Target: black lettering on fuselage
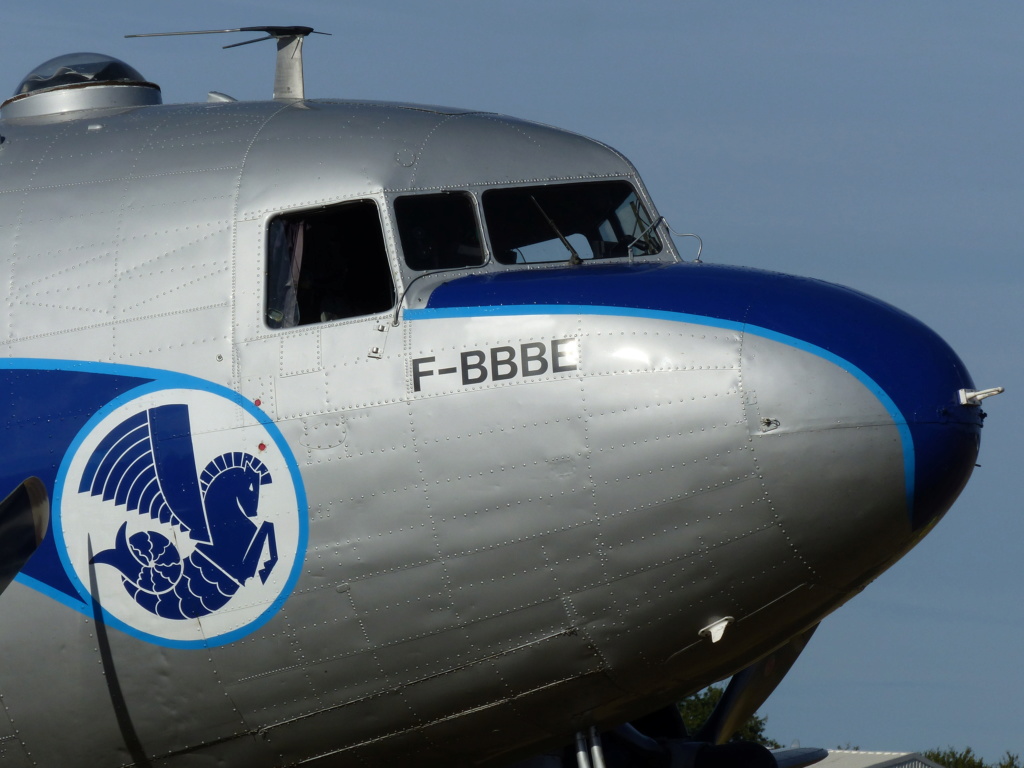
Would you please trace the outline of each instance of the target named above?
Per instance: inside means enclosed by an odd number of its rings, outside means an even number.
[[[460,373],[462,386],[476,385],[489,381],[501,381],[538,376],[548,373],[562,373],[578,370],[578,342],[576,338],[553,339],[549,342],[535,341],[522,343],[517,347],[504,345],[480,349],[465,350],[459,353],[458,365],[435,368],[436,356],[412,358],[412,380],[414,393],[421,391],[424,378]]]
[[[578,363],[563,363],[562,358],[570,357],[571,352],[562,348],[574,341],[575,343],[575,339],[560,339],[552,341],[553,370],[555,373],[576,370],[578,369]]]
[[[521,345],[520,349],[521,353],[522,376],[532,376],[544,374],[548,369],[548,362],[545,356],[547,351],[546,346],[543,342],[530,342]]]
[[[424,370],[422,367],[424,364],[434,362],[436,357],[424,357],[422,358],[416,358],[412,360],[412,367],[413,389],[416,392],[420,391],[420,383],[422,378],[426,376],[430,376],[434,375],[432,370]]]
[[[462,381],[463,385],[481,383],[487,379],[488,372],[484,364],[486,357],[485,353],[480,350],[471,350],[466,352],[461,352]],[[470,362],[471,358],[475,358],[474,362]]]
[[[518,372],[518,367],[515,361],[516,354],[516,350],[510,346],[492,347],[490,351],[491,369],[491,377],[496,381],[514,378]]]

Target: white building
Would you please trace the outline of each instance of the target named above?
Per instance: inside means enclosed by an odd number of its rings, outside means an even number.
[[[829,750],[828,757],[815,764],[815,768],[945,768],[918,753],[908,752],[882,752],[851,750]]]

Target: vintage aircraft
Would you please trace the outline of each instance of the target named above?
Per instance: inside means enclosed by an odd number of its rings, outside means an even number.
[[[682,259],[634,167],[617,151],[579,135],[495,114],[422,105],[305,99],[300,47],[310,28],[257,28],[279,44],[274,100],[243,104],[215,91],[206,104],[161,105],[160,89],[122,61],[91,53],[58,57],[32,71],[0,109],[0,227],[7,291],[0,376],[4,391],[0,582],[0,763],[4,766],[193,766],[542,765],[803,765],[819,756],[722,745],[780,681],[819,622],[915,545],[950,507],[975,466],[984,398],[953,351],[921,322],[861,293],[810,279]],[[672,702],[732,674],[724,702],[698,733],[685,733]]]

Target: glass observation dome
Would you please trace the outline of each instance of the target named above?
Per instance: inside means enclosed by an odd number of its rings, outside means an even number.
[[[55,57],[34,68],[19,84],[14,95],[0,106],[0,117],[7,118],[25,117],[113,107],[145,106],[162,103],[159,86],[147,81],[137,70],[119,59],[99,53],[80,52]]]

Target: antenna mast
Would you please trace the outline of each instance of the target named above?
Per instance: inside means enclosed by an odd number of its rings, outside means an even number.
[[[305,26],[255,26],[230,29],[161,33],[131,34],[126,38],[226,33],[237,32],[263,32],[266,36],[222,47],[227,49],[271,39],[277,40],[277,55],[273,99],[287,101],[304,99],[304,82],[302,53],[303,39],[312,33],[330,35]]]

